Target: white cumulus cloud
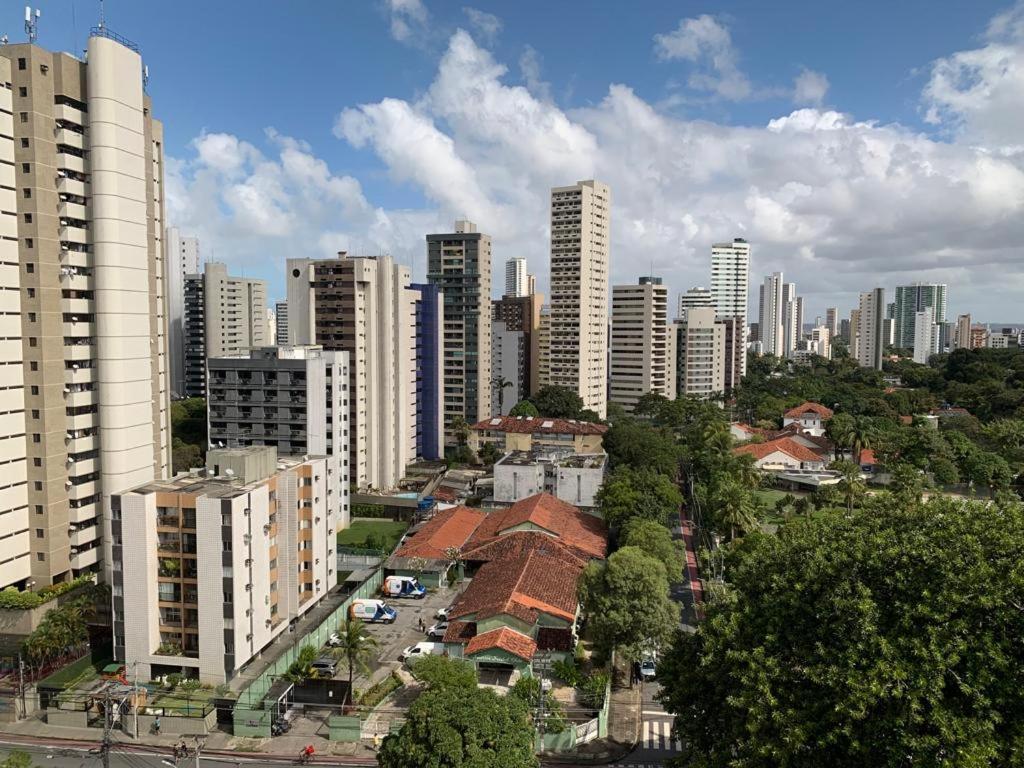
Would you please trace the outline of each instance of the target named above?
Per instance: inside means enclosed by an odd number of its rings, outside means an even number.
[[[693,63],[698,69],[689,76],[689,85],[695,89],[713,92],[726,99],[739,100],[749,97],[753,89],[746,75],[740,70],[738,62],[739,56],[733,45],[729,29],[713,16],[705,14],[700,16],[681,20],[677,28],[669,33],[654,35],[655,51],[659,58],[666,60],[680,59]]]
[[[829,80],[825,74],[804,68],[794,80],[793,101],[798,105],[820,106],[824,100],[829,88]]]

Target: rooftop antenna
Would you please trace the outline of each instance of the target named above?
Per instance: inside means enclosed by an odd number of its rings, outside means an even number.
[[[31,45],[36,43],[38,36],[38,26],[41,15],[41,11],[36,8],[33,15],[33,9],[29,6],[25,6],[25,30],[28,35],[28,40]]]
[[[99,9],[100,13],[99,24],[99,29],[104,31],[105,27],[105,5],[104,0],[99,0]]]

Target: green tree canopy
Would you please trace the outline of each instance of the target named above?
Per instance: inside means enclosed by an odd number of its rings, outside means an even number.
[[[637,547],[629,546],[618,550],[603,563],[591,563],[583,573],[580,583],[580,598],[588,617],[589,627],[599,652],[605,656],[616,649],[628,659],[639,660],[645,650],[661,648],[668,643],[679,623],[679,606],[670,599],[669,583],[664,564]]]
[[[529,399],[537,409],[541,416],[550,418],[577,419],[584,405],[582,398],[574,391],[565,387],[554,385],[548,385],[540,387]]]
[[[684,748],[683,764],[697,768],[819,768],[823,766],[1019,766],[1024,735],[1024,608],[1024,509],[1019,502],[976,503],[942,498],[909,505],[885,493],[854,513],[782,527],[778,536],[754,533],[735,545],[727,556],[725,596],[707,605],[706,618],[694,635],[678,635],[672,651],[659,663],[663,702],[672,713]]]
[[[404,723],[399,731],[385,738],[378,754],[378,763],[383,768],[533,768],[539,764],[534,752],[535,732],[530,722],[528,706],[517,696],[499,696],[490,689],[459,686],[442,686],[428,689],[418,697],[409,709]]]
[[[509,416],[518,417],[538,417],[540,413],[535,405],[528,400],[521,400],[509,410]]]
[[[475,667],[471,664],[461,660],[435,655],[428,655],[417,660],[413,667],[413,675],[428,688],[474,688],[477,684],[478,678]]]
[[[678,511],[683,499],[678,487],[666,476],[649,469],[635,470],[627,466],[621,466],[608,476],[596,496],[597,507],[609,527],[618,528],[634,518],[653,520],[663,525],[669,525],[678,515]]]
[[[685,560],[682,543],[673,539],[669,530],[660,522],[648,519],[633,517],[623,527],[619,541],[621,547],[636,547],[665,565],[667,576],[670,582],[677,583],[683,579],[683,571]]]
[[[631,419],[625,419],[614,422],[605,434],[603,440],[603,447],[609,458],[610,465],[614,468],[626,466],[636,469],[648,469],[673,478],[678,474],[680,451],[671,433],[648,424]]]

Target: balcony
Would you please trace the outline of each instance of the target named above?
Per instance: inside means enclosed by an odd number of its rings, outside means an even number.
[[[81,547],[87,544],[98,540],[100,536],[100,529],[98,525],[94,525],[85,527],[69,530],[69,541],[71,546],[76,547]]]
[[[86,498],[96,494],[100,486],[97,481],[93,480],[76,485],[72,485],[68,490],[68,498],[77,500]]]
[[[98,520],[100,512],[99,503],[93,503],[78,507],[71,507],[69,510],[69,522],[73,524],[86,523]]]
[[[87,194],[87,186],[85,182],[65,177],[59,177],[57,185],[57,190],[59,194],[64,194],[73,195],[84,198]]]
[[[55,143],[61,144],[80,149],[84,149],[85,139],[84,135],[66,128],[59,128],[56,130]]]
[[[82,273],[75,273],[67,272],[62,274],[61,279],[61,285],[63,289],[71,290],[84,291],[93,290],[92,280],[92,276]]]
[[[72,320],[67,317],[68,322],[79,323],[86,322],[89,320],[84,317],[92,312],[92,301],[88,299],[78,298],[61,298],[61,309],[64,314],[75,316],[78,319]]]
[[[93,547],[93,548],[75,553],[73,550],[70,560],[71,567],[74,569],[84,569],[99,562],[101,547]]]
[[[87,413],[83,414],[79,414],[66,417],[66,428],[69,433],[80,430],[93,429],[98,426],[98,414],[92,413]],[[75,454],[81,451],[74,450]],[[68,440],[69,443],[74,441]]]
[[[65,345],[64,350],[64,356],[65,360],[78,361],[92,360],[94,353],[94,347],[92,343],[92,339],[84,336],[81,340],[89,343],[81,343]]]
[[[92,265],[91,254],[82,251],[72,250],[62,250],[60,254],[60,262],[62,266],[87,267]]]
[[[59,238],[61,242],[84,244],[88,243],[87,230],[79,227],[63,226],[59,228]]]
[[[61,201],[58,206],[59,216],[62,218],[81,220],[88,220],[88,215],[87,206],[80,203],[68,201]]]
[[[69,453],[84,453],[84,452],[98,449],[99,445],[99,438],[95,435],[90,435],[66,440],[66,446]]]
[[[74,107],[63,104],[55,105],[54,112],[55,119],[67,121],[83,127],[86,122],[82,111]]]
[[[97,458],[90,458],[77,461],[69,462],[68,467],[73,468],[76,474],[90,474],[99,470],[99,463]]]
[[[62,323],[62,331],[64,337],[95,337],[95,324],[90,321],[79,321],[77,322],[66,322]]]
[[[63,169],[78,173],[85,173],[85,168],[84,159],[75,155],[67,153],[58,153],[57,158],[57,165],[58,169]]]

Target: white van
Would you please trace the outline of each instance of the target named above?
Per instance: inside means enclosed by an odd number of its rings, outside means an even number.
[[[369,623],[393,623],[397,616],[397,611],[381,599],[354,599],[350,605],[349,614],[350,618],[357,619]]]
[[[416,659],[429,655],[442,655],[444,652],[444,644],[437,642],[425,642],[417,643],[404,649],[400,655],[400,660],[408,664]]]

